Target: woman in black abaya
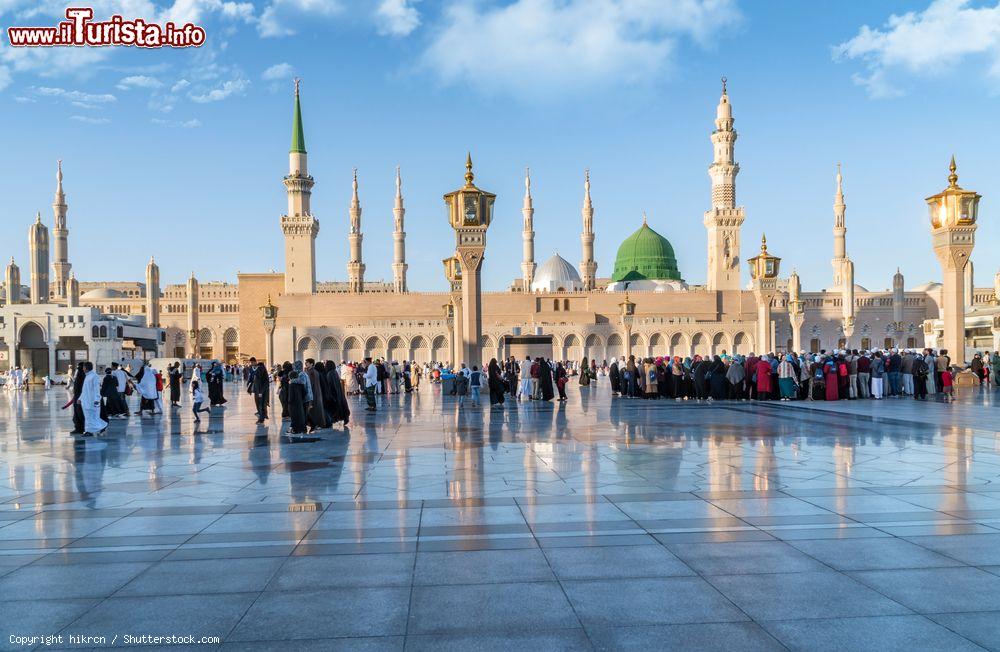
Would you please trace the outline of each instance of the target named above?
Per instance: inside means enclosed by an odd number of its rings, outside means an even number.
[[[542,400],[549,401],[553,399],[555,394],[553,380],[552,369],[547,360],[539,357],[539,384]]]
[[[345,426],[348,424],[350,416],[350,410],[336,364],[328,360],[326,364],[326,374],[328,391],[326,409],[327,407],[327,415],[332,425],[342,421]]]
[[[492,358],[488,365],[488,382],[490,397],[490,405],[502,405],[504,402],[504,394],[507,390],[507,386],[504,380],[502,372],[496,359]]]

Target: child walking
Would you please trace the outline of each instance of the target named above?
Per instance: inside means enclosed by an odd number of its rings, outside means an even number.
[[[200,422],[199,413],[202,412],[212,412],[209,408],[202,409],[202,404],[204,401],[204,395],[200,387],[199,380],[192,378],[190,386],[191,386],[191,391],[193,407],[194,419],[195,422]]]

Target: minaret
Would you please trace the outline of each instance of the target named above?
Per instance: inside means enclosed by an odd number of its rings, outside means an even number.
[[[78,307],[80,304],[80,290],[79,283],[76,278],[74,273],[71,271],[67,281],[66,302],[66,307]]]
[[[32,304],[38,304],[49,303],[49,233],[47,227],[41,222],[40,211],[36,216],[36,221],[29,229],[30,276],[30,299]]]
[[[15,305],[21,303],[21,281],[19,268],[16,264],[12,256],[5,270],[5,285],[7,298],[6,299],[7,305]],[[1000,278],[1000,273],[997,277]]]
[[[834,237],[834,253],[831,262],[833,269],[833,276],[834,282],[833,287],[838,288],[844,285],[844,264],[847,259],[846,248],[846,207],[842,184],[841,166],[838,162],[837,167],[836,184],[837,184],[833,208],[835,220],[833,231]]]
[[[745,218],[744,209],[735,205],[735,181],[739,171],[739,164],[735,162],[734,150],[737,134],[733,127],[734,121],[726,87],[726,78],[722,77],[722,93],[717,110],[716,127],[711,136],[715,158],[707,170],[712,182],[712,208],[705,213],[703,222],[707,230],[708,258],[707,288],[714,291],[740,290],[740,230]]]
[[[804,321],[804,305],[801,299],[801,282],[797,271],[793,270],[788,282],[788,306],[789,318],[792,329],[792,344],[791,348],[794,353],[802,350],[801,343],[801,327]]]
[[[853,261],[846,257],[841,264],[842,276],[841,280],[842,316],[842,326],[845,337],[849,343],[854,331],[855,321],[855,299],[854,266]]]
[[[905,299],[904,278],[898,267],[897,271],[893,277],[893,289],[892,302],[893,318],[892,331],[894,331],[897,345],[899,344],[899,340],[902,336],[903,328],[903,312]]]
[[[363,262],[362,252],[363,234],[361,230],[361,222],[362,210],[359,199],[358,188],[357,169],[354,168],[352,187],[352,197],[349,211],[350,223],[349,239],[350,251],[350,257],[347,266],[349,291],[353,293],[360,293],[364,291],[364,276],[365,266]]]
[[[288,204],[287,214],[282,216],[280,220],[285,242],[285,292],[289,294],[315,294],[315,240],[319,230],[319,222],[312,215],[310,207],[311,191],[315,181],[308,173],[307,155],[301,113],[299,90],[299,78],[295,80],[292,141],[289,153],[289,174],[282,179],[286,189]]]
[[[68,207],[62,185],[63,176],[61,168],[61,159],[57,163],[57,173],[56,177],[57,183],[52,206],[54,215],[53,242],[54,247],[52,268],[54,273],[55,295],[56,299],[66,299],[68,290],[67,285],[71,267],[68,261],[68,233],[66,218]]]
[[[999,269],[994,278],[994,300],[998,306],[1000,304],[1000,271]],[[13,258],[11,262],[13,263]]]
[[[154,327],[160,325],[160,271],[152,256],[147,266],[145,274],[146,290],[146,318],[147,326]]]
[[[593,224],[594,208],[591,200],[589,168],[585,172],[585,182],[584,186],[585,192],[582,209],[583,229],[581,234],[582,252],[582,258],[580,268],[584,291],[590,291],[595,289],[597,264],[594,258],[594,237]]]
[[[397,165],[396,172],[396,192],[393,212],[394,218],[394,230],[393,234],[394,246],[394,260],[393,265],[394,291],[398,293],[407,293],[407,285],[406,278],[408,266],[406,262],[404,221],[405,211],[401,187],[401,180],[400,169]]]
[[[525,192],[522,210],[523,221],[522,236],[522,291],[530,292],[535,272],[537,267],[534,258],[534,242],[533,217],[534,211],[531,193],[530,170],[525,168]]]
[[[198,357],[199,315],[199,284],[192,270],[191,275],[187,282],[187,316],[188,338],[188,357]]]

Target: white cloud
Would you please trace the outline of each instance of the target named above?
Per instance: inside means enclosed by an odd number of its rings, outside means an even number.
[[[23,104],[30,103],[34,103],[38,100],[28,97],[24,96],[17,96],[13,98],[15,102]]]
[[[191,84],[187,79],[181,79],[175,83],[170,89],[173,94],[179,92]]]
[[[163,82],[153,77],[142,75],[132,75],[121,79],[116,86],[119,90],[129,90],[133,88],[157,89],[163,86]]]
[[[856,74],[852,77],[857,84],[865,86],[872,97],[883,98],[901,95],[902,91],[889,77],[899,77],[898,72],[915,76],[938,76],[954,70],[966,57],[982,55],[991,63],[985,74],[1000,80],[1000,2],[993,6],[969,7],[969,0],[935,0],[923,11],[890,16],[883,28],[861,27],[856,36],[834,47],[833,52],[835,60],[858,59],[867,65],[867,74]]]
[[[294,73],[293,67],[287,63],[279,63],[269,67],[262,73],[261,78],[266,81],[276,81],[290,78]]]
[[[203,94],[193,94],[189,96],[192,101],[199,103],[206,103],[224,100],[234,94],[242,93],[250,84],[249,80],[241,78],[227,81],[215,88]]]
[[[77,115],[73,115],[69,119],[79,122],[92,125],[101,125],[111,123],[110,119],[101,117],[94,117]]]
[[[95,94],[55,87],[31,87],[31,91],[35,94],[41,96],[62,99],[72,102],[81,102],[89,104],[106,104],[116,102],[117,98],[113,95],[109,94]]]
[[[446,84],[468,83],[487,93],[498,92],[534,99],[547,95],[587,92],[599,87],[647,84],[670,68],[681,36],[709,46],[711,35],[738,22],[741,18],[733,0],[517,0],[501,6],[485,6],[455,0],[444,10],[443,22],[420,60],[424,67]]]
[[[200,127],[202,123],[196,119],[192,119],[185,121],[179,121],[167,120],[156,118],[152,118],[151,123],[164,126],[190,129]]]
[[[301,26],[307,18],[318,17],[329,17],[341,12],[343,7],[339,0],[271,0],[262,13],[257,24],[260,35],[264,37],[273,37],[288,36],[296,33],[296,27]]]
[[[413,5],[410,0],[381,0],[375,12],[376,26],[379,33],[384,35],[399,36],[406,36],[413,32],[420,24],[420,13]]]
[[[95,110],[101,108],[97,105],[85,102],[77,101],[72,101],[71,104],[74,107],[86,110]]]

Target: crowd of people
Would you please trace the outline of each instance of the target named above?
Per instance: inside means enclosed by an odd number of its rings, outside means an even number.
[[[842,350],[815,354],[801,353],[755,355],[672,357],[612,359],[608,372],[613,395],[635,398],[662,398],[708,400],[834,400],[875,399],[909,396],[919,400],[936,395],[952,399],[955,375],[963,370],[953,365],[947,351],[890,349],[886,351]],[[976,353],[967,368],[984,384],[1000,385],[1000,352],[991,354]]]
[[[351,413],[348,396],[364,397],[367,411],[376,411],[379,396],[417,392],[424,382],[444,384],[446,394],[457,397],[459,406],[478,405],[485,394],[491,406],[500,407],[507,401],[567,401],[566,388],[573,378],[581,388],[596,387],[600,378],[607,378],[613,397],[707,401],[734,400],[826,401],[907,397],[925,401],[930,395],[952,401],[956,375],[964,370],[975,375],[981,385],[1000,388],[1000,352],[974,354],[970,362],[961,369],[953,365],[947,350],[849,350],[757,355],[672,356],[613,358],[600,364],[585,357],[579,363],[539,357],[491,359],[484,367],[435,363],[366,358],[363,362],[303,360],[270,367],[252,357],[247,365],[212,362],[206,370],[199,363],[191,366],[187,390],[195,423],[202,414],[224,406],[226,382],[240,382],[254,399],[258,425],[266,422],[275,387],[282,421],[289,422],[284,435],[301,436],[349,422]],[[147,362],[122,360],[98,374],[90,362],[79,362],[68,386],[70,397],[63,409],[73,408],[73,435],[92,436],[106,431],[109,420],[164,413],[162,398],[166,391],[171,409],[180,408],[185,369],[176,361],[161,373]],[[17,367],[2,374],[5,387],[14,391],[26,390],[31,372]],[[139,400],[135,412],[130,412],[128,400],[135,395]]]

